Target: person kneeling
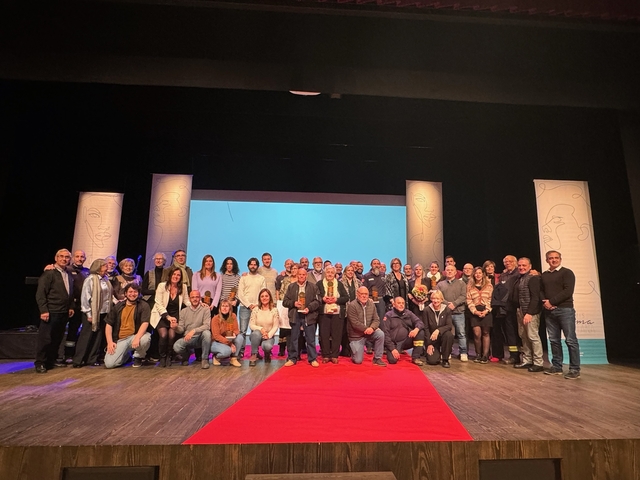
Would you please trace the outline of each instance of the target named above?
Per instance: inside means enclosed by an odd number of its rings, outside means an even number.
[[[189,353],[187,349],[191,347],[202,349],[202,369],[209,369],[209,355],[211,343],[210,321],[211,319],[209,306],[201,303],[201,296],[198,290],[192,290],[189,295],[190,305],[180,312],[180,316],[176,330],[176,334],[184,334],[184,337],[177,340],[174,344],[173,348],[176,353],[183,357],[182,365],[187,367],[188,363]]]
[[[369,297],[369,293],[367,287],[361,286],[356,293],[356,299],[348,304],[347,311],[348,325],[348,333],[352,355],[352,361],[357,364],[361,364],[363,360],[363,354],[365,346],[365,342],[368,340],[374,344],[374,353],[373,364],[382,367],[388,366],[381,358],[383,354],[385,336],[383,332],[379,327],[380,323],[376,308],[373,302]]]
[[[219,309],[219,313],[211,319],[211,333],[212,337],[211,352],[214,356],[212,361],[214,366],[221,366],[220,360],[230,358],[230,364],[235,367],[242,367],[239,362],[237,356],[244,342],[244,336],[240,335],[239,324],[236,316],[231,310],[231,303],[226,298],[220,301]]]
[[[428,365],[436,365],[441,362],[444,368],[450,368],[449,358],[451,353],[453,342],[453,325],[451,311],[443,302],[444,298],[442,292],[438,291],[434,291],[431,295],[431,304],[425,310],[427,323],[426,327],[427,345],[426,357]]]
[[[120,302],[113,307],[106,318],[105,334],[107,343],[107,352],[104,362],[105,368],[113,368],[123,365],[130,357],[133,351],[133,367],[140,367],[150,345],[150,334],[146,332],[149,325],[150,311],[148,304],[140,299],[140,285],[129,283],[124,288],[125,301]]]
[[[420,366],[424,364],[420,358],[423,354],[424,348],[424,324],[415,314],[405,308],[405,299],[399,296],[392,300],[392,309],[387,312],[383,318],[381,325],[385,337],[384,342],[389,364],[396,364],[400,356],[399,350],[412,349],[412,362]]]
[[[250,322],[249,326],[252,332],[250,336],[251,348],[250,366],[255,366],[258,356],[258,352],[259,346],[262,346],[264,353],[264,359],[265,363],[271,363],[271,352],[274,345],[274,336],[278,329],[279,325],[279,315],[270,292],[266,287],[259,292],[259,306],[253,309],[251,313]]]

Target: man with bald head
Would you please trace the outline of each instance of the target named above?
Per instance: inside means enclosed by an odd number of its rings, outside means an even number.
[[[299,267],[297,274],[297,281],[289,285],[283,299],[283,306],[289,309],[288,314],[291,327],[291,333],[287,347],[288,357],[284,367],[289,367],[295,365],[299,359],[298,342],[301,330],[303,329],[307,347],[307,360],[312,367],[318,367],[316,345],[316,329],[318,317],[318,311],[321,305],[320,295],[316,284],[309,282],[307,271]]]
[[[189,305],[185,308],[181,310],[176,331],[177,334],[184,334],[184,336],[176,341],[173,348],[176,353],[182,356],[182,365],[187,367],[189,355],[186,349],[193,348],[202,348],[201,364],[203,369],[209,369],[209,356],[212,339],[210,328],[211,320],[211,316],[210,309],[201,302],[201,293],[197,290],[192,290],[189,295]]]
[[[542,308],[540,275],[531,275],[531,262],[529,258],[523,257],[518,260],[517,266],[519,277],[516,287],[516,293],[518,300],[517,318],[519,335],[522,341],[522,362],[513,366],[518,369],[526,369],[530,372],[543,372],[543,352],[542,343],[539,335],[540,315]]]
[[[424,325],[423,321],[405,307],[405,301],[403,297],[398,296],[392,300],[392,309],[386,312],[381,323],[381,329],[383,330],[385,337],[384,343],[387,357],[389,364],[396,364],[400,357],[400,351],[412,349],[412,362],[420,367],[424,364],[420,358],[424,355],[424,342],[425,338]]]
[[[379,366],[386,367],[387,365],[382,359],[385,335],[383,331],[379,328],[380,322],[376,307],[373,302],[369,297],[369,292],[366,286],[361,286],[356,293],[356,300],[349,303],[347,307],[347,328],[350,345],[352,353],[352,361],[357,364],[362,364],[365,345],[367,340],[371,341],[374,346],[374,353],[373,364]]]

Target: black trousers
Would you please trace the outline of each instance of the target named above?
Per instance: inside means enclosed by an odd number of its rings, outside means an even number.
[[[78,305],[78,307],[75,311],[73,316],[68,319],[67,333],[64,348],[64,358],[71,358],[74,356],[78,339],[79,339],[79,332],[82,322],[82,317],[83,315]]]
[[[412,359],[414,360],[418,359],[424,355],[425,348],[424,346],[425,332],[422,328],[414,338],[407,336],[403,342],[397,344],[397,346],[403,350],[413,349],[412,352]],[[390,364],[396,364],[397,362],[390,350],[386,349],[387,359]]]
[[[434,351],[430,356],[425,350],[427,363],[430,365],[437,365],[441,360],[448,360],[451,353],[454,337],[453,333],[451,331],[447,331],[439,336],[436,341],[426,340],[427,345],[432,344],[434,347]]]
[[[492,356],[499,359],[504,359],[504,346],[507,345],[511,356],[515,358],[518,354],[518,346],[522,343],[519,338],[516,311],[510,311],[504,316],[493,315],[493,324],[491,338],[491,346]]]
[[[49,313],[49,321],[40,320],[36,345],[35,366],[43,365],[47,368],[52,368],[57,358],[58,350],[64,335],[66,324],[69,318],[68,311],[64,313]]]
[[[321,314],[318,319],[321,351],[323,358],[338,358],[340,347],[342,340],[344,320],[340,316],[339,314]]]
[[[341,350],[339,355],[351,358],[352,352],[350,346],[350,342],[348,336],[347,325],[348,319],[346,317],[342,320],[343,324],[343,329],[341,345]]]
[[[80,365],[84,364],[93,365],[99,358],[100,352],[104,350],[106,342],[105,337],[105,319],[107,314],[100,314],[99,326],[96,332],[92,331],[92,323],[88,321],[86,314],[83,313],[82,324],[82,329],[76,347],[76,352],[73,358],[73,365]]]

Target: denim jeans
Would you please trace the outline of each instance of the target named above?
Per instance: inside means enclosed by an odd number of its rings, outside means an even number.
[[[565,343],[569,352],[570,370],[580,371],[580,354],[578,341],[576,335],[576,320],[574,307],[564,307],[551,310],[545,310],[545,317],[548,335],[551,346],[552,358],[552,364],[555,369],[562,369],[563,361],[563,353],[561,343],[561,332],[565,335]]]
[[[116,348],[113,354],[106,353],[104,361],[105,368],[113,368],[118,367],[128,361],[132,351],[134,352],[133,357],[144,359],[151,342],[151,337],[150,333],[145,333],[140,340],[139,346],[136,350],[131,346],[135,335],[128,336],[127,338],[121,339],[116,342]]]
[[[178,339],[174,344],[173,348],[175,352],[182,355],[187,349],[189,347],[202,349],[202,360],[208,360],[211,346],[211,332],[207,330],[197,335],[193,335],[188,342],[183,338]]]
[[[273,348],[274,344],[274,337],[267,339],[266,340],[262,338],[262,334],[260,330],[253,330],[250,336],[251,350],[251,354],[254,355],[258,353],[258,349],[261,345],[264,352],[268,352],[270,353]]]
[[[459,354],[464,354],[468,353],[467,347],[466,330],[466,326],[465,317],[464,313],[452,313],[452,319],[455,329],[455,338],[457,338],[459,343]]]
[[[233,342],[237,350],[234,355],[230,346],[216,341],[212,342],[210,350],[213,355],[219,360],[231,357],[237,357],[239,353],[244,341],[244,337],[238,335]]]
[[[307,347],[307,360],[310,363],[317,359],[316,340],[316,324],[307,325],[304,319],[304,316],[301,316],[296,313],[296,323],[291,323],[291,334],[288,340],[287,349],[288,355],[288,359],[295,363],[299,360],[298,342],[300,334],[300,327],[303,326],[305,339]]]
[[[249,324],[252,310],[240,304],[238,315],[239,329],[240,331],[239,335],[243,339],[239,356],[242,357],[244,354],[244,349],[246,341],[247,331]]]
[[[377,328],[371,335],[365,335],[358,339],[354,339],[350,338],[350,346],[352,353],[352,361],[357,364],[361,364],[363,360],[364,350],[366,341],[371,341],[374,346],[374,359],[381,359],[384,351],[384,334],[381,329]]]

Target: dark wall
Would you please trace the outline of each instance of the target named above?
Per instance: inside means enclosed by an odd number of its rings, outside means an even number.
[[[359,96],[300,98],[287,93],[27,82],[1,82],[0,91],[2,121],[7,126],[5,180],[0,219],[7,252],[19,252],[18,271],[10,275],[9,290],[30,301],[32,292],[23,285],[25,276],[37,276],[59,247],[71,248],[78,195],[80,191],[115,191],[125,193],[118,257],[145,254],[151,173],[193,173],[193,189],[270,190],[404,195],[407,178],[443,182],[445,225],[445,253],[454,255],[460,264],[467,262],[478,264],[488,258],[500,263],[503,255],[529,256],[540,269],[533,178],[589,180],[609,358],[637,358],[640,354],[625,347],[640,329],[628,313],[637,307],[637,243],[616,112],[592,109],[511,106]],[[7,301],[0,320],[4,329],[30,322],[34,312]]]

